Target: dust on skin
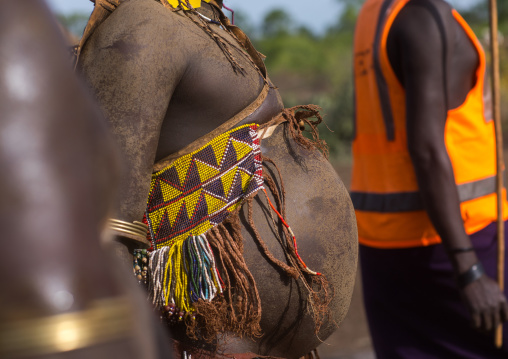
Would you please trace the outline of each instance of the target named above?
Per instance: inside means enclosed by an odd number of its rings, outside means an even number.
[[[234,58],[245,70],[245,75],[237,74],[216,43],[187,17],[178,12],[172,12],[154,0],[129,0],[118,7],[90,38],[81,56],[81,70],[104,111],[123,154],[125,171],[121,185],[117,218],[128,221],[140,220],[143,216],[154,161],[177,151],[225,122],[257,98],[264,81],[232,37],[213,23],[211,29],[235,46],[230,46]],[[232,353],[247,352],[291,358],[298,358],[320,345],[335,329],[347,313],[352,293],[357,263],[357,237],[355,216],[346,188],[327,160],[318,152],[304,149],[284,134],[283,127],[279,127],[272,136],[262,141],[262,154],[274,160],[281,172],[286,193],[287,219],[297,236],[299,252],[309,267],[324,274],[334,289],[334,297],[330,306],[331,320],[318,335],[314,335],[314,322],[307,310],[306,296],[302,284],[282,274],[264,257],[246,225],[246,213],[244,208],[240,216],[243,228],[245,260],[256,281],[262,302],[261,326],[265,336],[258,339],[227,337],[221,349]],[[285,261],[285,255],[274,233],[266,202],[259,196],[254,202],[254,222],[271,252],[279,259]],[[248,122],[267,123],[282,110],[283,104],[277,89],[271,89],[265,104],[248,118]],[[204,15],[213,19],[216,15],[209,5],[204,4],[199,10]],[[126,245],[118,249],[129,259]],[[280,188],[280,179],[275,176]]]

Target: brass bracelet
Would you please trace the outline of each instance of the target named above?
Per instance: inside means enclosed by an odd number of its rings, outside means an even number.
[[[109,226],[112,228],[121,228],[137,233],[146,237],[146,235],[148,231],[148,227],[146,224],[139,222],[135,221],[132,223],[115,219],[109,219]]]
[[[106,343],[111,341],[128,338],[132,335],[131,331],[134,325],[134,320],[127,299],[123,297],[96,300],[89,309],[83,311],[67,313],[43,318],[22,320],[17,322],[0,324],[0,358],[20,358],[24,357],[54,354],[80,349]]]
[[[108,228],[113,234],[118,236],[127,238],[139,243],[141,247],[149,248],[151,245],[149,241],[147,240],[148,226],[141,222],[135,221],[132,223],[116,219],[109,219]]]
[[[148,230],[148,226],[144,223],[137,221],[133,221],[133,223],[131,223],[124,221],[116,219],[111,218],[108,220],[112,223],[116,223],[125,225],[130,226],[137,227],[141,230],[146,231]]]

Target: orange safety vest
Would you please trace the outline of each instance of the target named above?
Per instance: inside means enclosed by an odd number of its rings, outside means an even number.
[[[407,144],[406,127],[405,91],[391,67],[386,48],[389,31],[397,15],[410,0],[367,0],[359,15],[354,40],[354,57],[356,128],[356,137],[353,143],[353,166],[351,196],[356,212],[360,244],[380,248],[400,248],[431,245],[442,242],[424,209]],[[453,168],[460,201],[460,208],[466,232],[470,234],[478,231],[497,219],[496,202],[496,158],[494,121],[484,115],[484,75],[486,71],[485,54],[476,36],[460,15],[453,9],[453,16],[464,29],[478,51],[480,61],[477,71],[477,81],[460,107],[448,111],[445,129],[445,143]],[[508,215],[506,200],[502,210]]]

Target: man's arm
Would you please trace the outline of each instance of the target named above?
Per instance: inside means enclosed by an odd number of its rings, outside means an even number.
[[[123,167],[119,190],[119,211],[116,215],[118,219],[130,222],[142,220],[145,211],[153,167],[160,135],[160,129],[165,117],[171,97],[187,66],[187,61],[181,44],[172,44],[175,32],[175,15],[155,2],[134,1],[124,3],[109,16],[107,26],[99,27],[89,40],[82,53],[80,65],[88,83],[95,94],[109,124],[122,156]]]
[[[399,66],[407,98],[406,106],[407,112],[407,129],[408,145],[426,210],[432,222],[443,241],[457,275],[465,272],[479,261],[474,252],[452,254],[453,248],[467,248],[473,246],[464,229],[460,211],[460,204],[452,166],[446,149],[444,136],[448,107],[446,81],[447,77],[443,41],[448,41],[435,18],[427,8],[420,5],[420,0],[413,5],[409,4],[399,15],[390,34],[389,45],[397,49],[400,56]],[[508,310],[504,296],[495,282],[484,275],[478,280],[465,287],[463,291],[467,303],[472,312],[475,326],[490,330],[502,320],[506,320]]]

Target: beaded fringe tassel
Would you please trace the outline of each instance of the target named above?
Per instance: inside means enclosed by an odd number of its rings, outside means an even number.
[[[223,283],[216,266],[215,258],[209,243],[204,235],[190,236],[185,240],[177,242],[170,247],[164,247],[150,253],[149,268],[149,289],[152,301],[155,306],[164,308],[168,311],[179,314],[181,320],[182,314],[195,312],[192,304],[201,299],[209,302],[223,292]]]

